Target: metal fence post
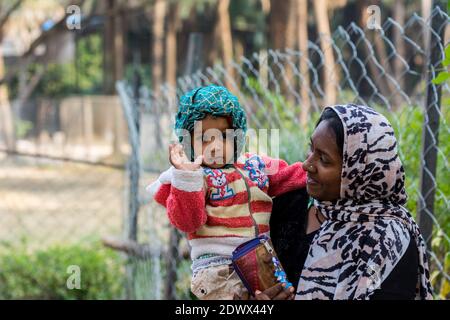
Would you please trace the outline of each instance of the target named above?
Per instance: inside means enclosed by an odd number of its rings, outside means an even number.
[[[128,239],[137,241],[138,214],[140,205],[139,200],[139,189],[140,167],[140,111],[139,92],[141,85],[141,81],[139,73],[135,72],[132,85],[133,91],[133,110],[134,124],[136,128],[137,137],[133,137],[134,141],[132,148],[132,154],[130,160],[130,193],[129,212],[130,216],[128,228]]]
[[[169,246],[166,257],[166,266],[167,273],[165,281],[165,286],[164,299],[169,300],[176,299],[175,284],[177,277],[177,270],[180,260],[178,247],[182,234],[176,229],[171,227],[170,234]],[[186,62],[185,75],[190,75],[201,67],[202,59],[203,36],[199,33],[193,33],[189,35],[188,50],[188,54]]]
[[[418,199],[418,212],[417,217],[418,223],[429,250],[431,249],[431,244],[433,223],[435,194],[437,186],[436,175],[438,144],[439,125],[440,119],[441,93],[442,86],[432,83],[432,79],[437,75],[442,58],[444,43],[444,36],[445,28],[443,27],[447,19],[438,13],[432,20],[431,25],[432,31],[429,38],[429,50],[427,54],[427,90],[424,120],[423,126],[422,149],[422,158],[420,182],[420,193]]]
[[[134,127],[134,130],[129,130],[130,141],[132,152],[128,162],[129,182],[128,212],[126,230],[126,239],[134,241],[137,241],[138,233],[138,215],[140,206],[139,197],[140,163],[140,97],[139,92],[141,85],[141,81],[139,73],[135,72],[132,83],[133,99],[130,99],[131,114],[132,118],[128,121],[129,125]],[[126,299],[135,299],[135,289],[136,267],[135,263],[132,261],[132,257],[128,255],[128,261],[126,265]]]

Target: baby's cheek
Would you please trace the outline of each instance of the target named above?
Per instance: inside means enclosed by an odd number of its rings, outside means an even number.
[[[227,142],[225,146],[225,156],[226,160],[231,160],[233,158],[234,154],[234,144],[232,140],[231,142],[227,140]]]

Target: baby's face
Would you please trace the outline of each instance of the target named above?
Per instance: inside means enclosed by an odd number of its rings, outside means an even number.
[[[234,150],[234,131],[231,126],[229,118],[225,117],[216,117],[209,115],[202,120],[195,123],[194,130],[191,134],[191,139],[193,146],[195,157],[201,154],[203,155],[203,161],[202,165],[212,168],[222,168],[225,164],[233,162]]]

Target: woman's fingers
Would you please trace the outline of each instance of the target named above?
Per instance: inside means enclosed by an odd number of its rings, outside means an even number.
[[[294,296],[294,289],[295,288],[291,287],[288,289],[287,289],[284,287],[282,287],[282,290],[272,299],[275,300],[292,300]]]
[[[257,291],[255,293],[255,299],[258,300],[291,300],[294,298],[294,294],[295,288],[291,287],[287,289],[280,283],[279,283],[274,286],[265,290],[263,291],[265,292]]]
[[[280,293],[283,289],[281,283],[276,284],[276,285],[269,288],[265,290],[264,290],[263,294],[264,294],[270,298],[268,299],[272,299]]]
[[[271,300],[271,298],[266,294],[258,290],[255,293],[255,300]]]

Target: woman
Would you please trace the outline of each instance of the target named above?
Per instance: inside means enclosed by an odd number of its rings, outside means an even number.
[[[305,191],[293,192],[274,201],[271,225],[271,235],[276,249],[291,281],[296,281],[300,275],[295,299],[432,299],[425,245],[418,227],[407,210],[403,207],[407,198],[404,186],[404,171],[398,155],[394,131],[385,117],[370,108],[350,104],[325,108],[311,139],[311,151],[303,165],[308,175],[307,192],[315,201],[307,208]],[[288,298],[293,295],[277,286],[257,295],[256,299]]]

